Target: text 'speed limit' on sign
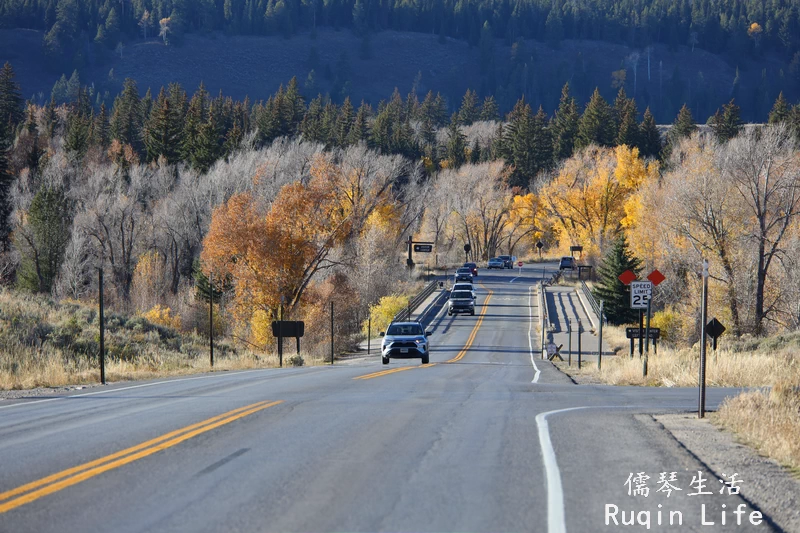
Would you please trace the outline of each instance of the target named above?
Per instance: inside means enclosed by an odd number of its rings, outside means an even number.
[[[631,309],[646,309],[648,302],[652,296],[652,283],[649,281],[635,281],[630,283]]]

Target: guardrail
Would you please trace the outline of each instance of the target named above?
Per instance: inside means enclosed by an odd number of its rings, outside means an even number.
[[[580,289],[583,293],[586,299],[589,303],[598,319],[606,323],[607,321],[606,317],[601,315],[600,305],[596,300],[584,280],[580,280]]]
[[[407,307],[400,311],[393,317],[392,322],[402,322],[410,320],[411,312],[418,307],[434,292],[438,289],[439,280],[434,280],[427,285],[422,291],[409,301]]]

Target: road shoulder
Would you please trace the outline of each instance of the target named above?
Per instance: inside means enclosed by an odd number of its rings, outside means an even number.
[[[741,490],[743,497],[761,510],[773,523],[776,527],[784,531],[800,531],[800,481],[792,477],[789,471],[774,461],[759,455],[751,448],[737,442],[734,435],[730,432],[719,428],[708,420],[699,420],[694,413],[652,415],[654,419],[660,424],[691,454],[717,474],[737,472],[744,482]]]

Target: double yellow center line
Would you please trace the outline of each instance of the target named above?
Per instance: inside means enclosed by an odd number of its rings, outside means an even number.
[[[263,401],[239,408],[169,433],[115,453],[51,475],[2,493],[0,493],[0,513],[3,513],[96,476],[104,472],[117,468],[176,445],[201,434],[257,412],[282,403],[282,401]]]
[[[452,363],[460,361],[471,347],[480,328],[487,309],[488,304],[491,299],[493,291],[487,288],[488,294],[482,305],[482,308],[477,321],[470,334],[462,350],[454,357],[445,363]],[[366,380],[384,376],[391,374],[413,369],[433,367],[437,363],[432,363],[418,366],[408,366],[385,370],[364,375],[352,378],[356,380]],[[481,287],[485,288],[482,284]]]
[[[494,292],[488,289],[488,294],[482,305],[482,308],[477,321],[467,341],[461,351],[453,358],[447,361],[447,363],[452,363],[460,361],[466,354],[472,345],[479,330],[493,293]]]
[[[436,363],[432,363],[428,364],[424,364],[419,366],[408,366],[395,368],[356,377],[352,379],[359,380],[364,380],[371,379],[395,373],[418,368],[426,368],[431,367],[436,365]]]

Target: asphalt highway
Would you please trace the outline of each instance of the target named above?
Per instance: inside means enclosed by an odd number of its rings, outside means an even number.
[[[577,386],[541,358],[536,333],[536,300],[530,289],[542,276],[542,265],[504,272],[480,270],[476,316],[438,314],[431,323],[431,365],[422,366],[418,360],[394,360],[386,367],[377,358],[361,364],[219,373],[149,382],[120,384],[64,396],[0,402],[0,532],[374,532],[541,532],[646,531],[645,517],[655,531],[771,531],[769,524],[751,525],[749,506],[739,526],[733,513],[744,501],[722,482],[649,417],[650,413],[696,410],[697,390],[587,386]],[[709,409],[736,390],[708,389]],[[698,470],[706,479],[706,495],[690,495]],[[658,478],[661,472],[676,473],[669,496]],[[623,525],[633,514],[635,525]]]

